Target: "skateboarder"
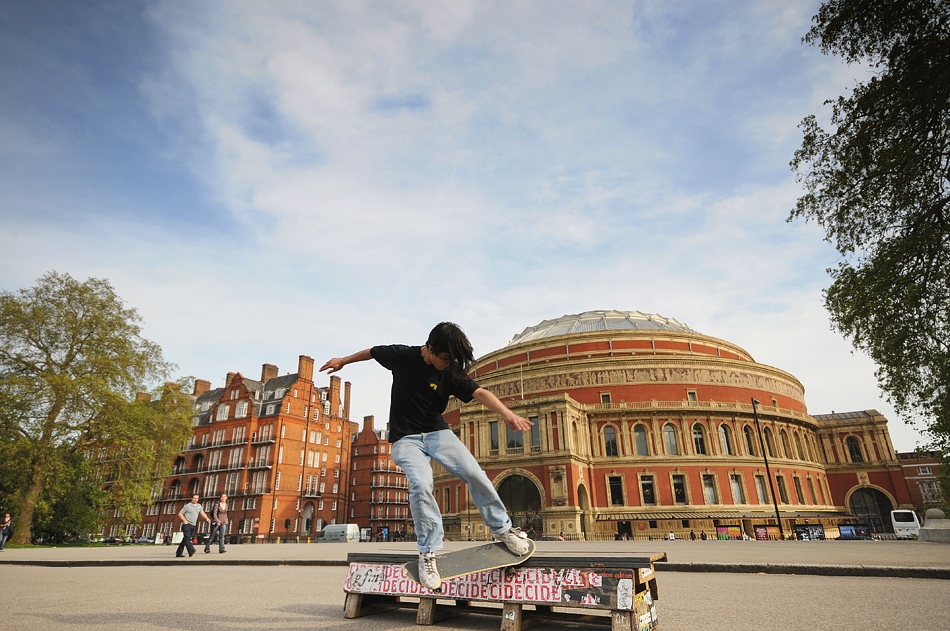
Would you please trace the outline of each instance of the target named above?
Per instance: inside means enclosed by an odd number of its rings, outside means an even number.
[[[442,415],[451,394],[465,403],[476,400],[500,416],[511,430],[526,431],[534,424],[511,411],[495,395],[481,387],[466,373],[474,359],[472,346],[463,331],[455,323],[443,322],[433,328],[424,346],[389,345],[372,347],[342,358],[329,359],[319,370],[333,374],[348,364],[374,359],[393,373],[389,427],[393,461],[405,472],[410,488],[409,498],[415,527],[419,557],[419,575],[424,586],[437,591],[442,584],[434,553],[443,547],[443,528],[440,509],[433,495],[433,475],[429,461],[433,459],[468,485],[474,501],[495,539],[503,542],[513,554],[526,555],[530,549],[526,534],[513,527],[504,505],[489,479],[474,457],[449,428]]]

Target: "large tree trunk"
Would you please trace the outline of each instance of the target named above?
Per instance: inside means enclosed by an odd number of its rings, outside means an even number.
[[[46,453],[42,453],[38,459],[34,467],[32,480],[15,519],[15,530],[10,542],[16,544],[29,544],[31,540],[31,529],[36,506],[44,486],[47,470],[48,459]]]
[[[50,411],[44,424],[43,433],[37,446],[37,456],[33,466],[32,477],[29,488],[20,506],[15,519],[15,532],[10,541],[15,544],[30,544],[33,520],[37,504],[42,493],[47,475],[49,470],[52,447],[52,440],[55,423],[62,409],[62,404],[58,400]]]

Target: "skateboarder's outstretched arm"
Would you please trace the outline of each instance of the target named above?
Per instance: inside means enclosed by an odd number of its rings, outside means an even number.
[[[320,372],[327,371],[329,375],[341,370],[345,365],[352,363],[370,360],[372,357],[370,349],[366,349],[342,358],[333,358],[329,360],[320,368]]]
[[[507,426],[512,429],[524,431],[528,430],[533,426],[532,422],[514,413],[506,406],[491,392],[480,387],[473,393],[473,397],[483,405],[499,415],[504,419]]]

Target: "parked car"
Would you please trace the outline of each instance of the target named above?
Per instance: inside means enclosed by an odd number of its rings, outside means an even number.
[[[154,538],[143,535],[135,539],[134,543],[139,544],[154,544]]]
[[[123,543],[123,537],[115,536],[109,536],[102,539],[102,543],[109,544],[119,544]]]

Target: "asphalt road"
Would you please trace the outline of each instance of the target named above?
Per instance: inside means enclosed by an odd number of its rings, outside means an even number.
[[[198,555],[193,559],[169,559],[169,548],[142,546],[118,548],[7,550],[0,557],[0,626],[20,630],[218,630],[322,629],[354,631],[415,628],[415,615],[409,610],[389,612],[351,620],[343,619],[345,565],[275,565],[282,562],[344,563],[347,551],[376,550],[374,544],[347,545],[309,545],[231,546],[227,555]],[[657,563],[660,597],[657,606],[660,628],[665,631],[740,631],[822,629],[944,631],[950,619],[950,580],[933,579],[760,573],[749,573],[750,564],[805,565],[832,574],[843,567],[950,567],[950,546],[915,542],[713,542],[654,542],[648,545],[571,544],[572,551],[667,552],[671,563],[679,562],[679,571],[666,571]],[[446,630],[499,630],[500,615],[471,615],[439,622],[435,627]],[[735,562],[736,573],[682,571],[691,564]],[[91,564],[83,567],[45,567],[19,564],[39,560]],[[548,623],[534,629],[552,631],[562,626]],[[122,566],[96,565],[95,559]]]
[[[199,566],[184,568],[143,566],[62,568],[3,566],[0,596],[0,625],[7,629],[55,631],[272,630],[322,630],[369,631],[416,628],[414,612],[407,610],[377,614],[353,620],[343,619],[345,567],[307,567]],[[658,620],[663,631],[741,631],[822,629],[827,630],[945,630],[950,616],[950,584],[946,580],[815,576],[660,572],[659,583]],[[448,630],[499,630],[500,615],[471,615],[439,622],[436,627]],[[552,631],[563,625],[547,623],[534,629]]]

